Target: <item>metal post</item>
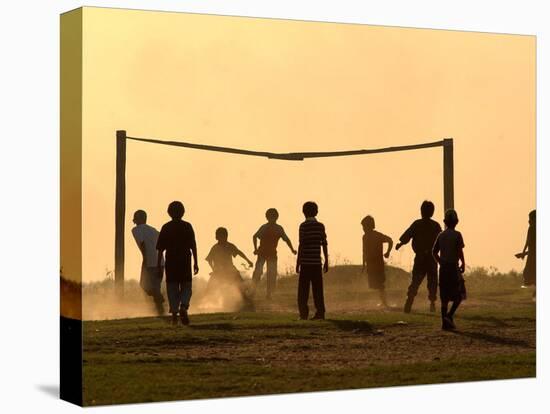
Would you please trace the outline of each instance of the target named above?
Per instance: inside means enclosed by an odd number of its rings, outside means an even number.
[[[126,130],[118,130],[116,133],[116,182],[115,205],[115,288],[119,297],[123,297],[124,291],[124,250],[125,228],[125,180],[126,158]]]
[[[443,158],[444,166],[443,164],[444,184],[444,211],[454,208],[454,182],[453,139],[449,138],[443,140]]]

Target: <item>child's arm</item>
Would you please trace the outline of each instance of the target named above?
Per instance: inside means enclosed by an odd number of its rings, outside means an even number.
[[[464,274],[466,266],[465,263],[463,248],[464,248],[464,241],[461,233],[458,233],[459,238],[458,245],[458,256],[461,263],[459,267],[459,271]]]
[[[157,255],[157,268],[159,272],[158,276],[161,280],[163,275],[163,274],[161,266],[162,266],[162,262],[164,249],[160,250],[161,249],[157,250],[158,254]]]
[[[145,261],[145,244],[144,240],[139,240],[135,233],[134,234],[134,230],[132,230],[132,234],[140,252],[141,252],[143,261]]]
[[[296,273],[298,274],[300,273],[301,259],[302,251],[303,233],[302,228],[300,225],[299,232],[299,243],[297,256],[296,265]]]
[[[517,253],[515,256],[518,258],[522,259],[529,254],[528,249],[529,232],[528,232],[525,243],[524,247],[521,253]]]
[[[325,244],[322,246],[324,258],[324,264],[323,268],[325,273],[328,272],[329,268],[328,256],[328,248],[327,244]]]
[[[328,252],[328,248],[327,237],[323,226],[323,233],[321,241],[322,251],[323,249],[324,260],[324,264],[323,269],[325,273],[328,272],[329,268],[329,264],[328,257],[329,257]]]
[[[393,241],[391,237],[384,235],[384,239],[383,241],[388,244],[388,247],[386,252],[384,255],[385,259],[389,258],[391,251],[393,247]]]
[[[257,255],[258,253],[257,240],[258,242],[259,237],[262,227],[259,228],[257,232],[253,235],[253,242],[254,250],[254,254]]]
[[[432,252],[434,258],[437,263],[440,264],[440,258],[439,251],[440,253],[439,237],[437,237],[433,247]]]
[[[214,269],[213,260],[209,257],[208,256],[205,260],[207,261],[210,266],[212,271],[214,271]]]
[[[197,256],[197,249],[196,240],[193,228],[191,227],[191,232],[192,236],[191,249],[194,263],[194,267],[193,269],[194,275],[198,274],[199,270]]]
[[[413,224],[410,225],[408,229],[404,232],[400,238],[398,243],[396,245],[395,249],[398,250],[404,245],[405,245],[410,241],[413,236]]]
[[[249,260],[247,256],[241,251],[238,249],[237,248],[236,254],[241,257],[247,261],[250,267],[254,266],[253,265],[253,262]]]
[[[213,249],[212,247],[209,253],[205,259],[211,268],[212,271],[214,271],[214,266],[213,253]]]
[[[466,269],[464,254],[462,246],[461,248],[459,248],[458,256],[461,263],[461,264],[459,267],[460,272],[463,273],[465,272],[465,267]]]
[[[157,251],[157,267],[159,270],[159,278],[162,279],[163,274],[161,268],[163,257],[164,252],[166,248],[165,237],[166,239],[166,233],[162,230],[164,230],[164,225],[158,236],[156,247]]]
[[[292,244],[291,241],[282,227],[281,226],[282,233],[281,237],[285,242],[288,246],[292,253],[296,255],[297,253],[298,252],[294,249]]]

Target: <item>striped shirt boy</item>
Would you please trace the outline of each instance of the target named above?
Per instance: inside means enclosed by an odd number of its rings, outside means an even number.
[[[327,238],[324,225],[317,221],[315,217],[309,217],[299,226],[299,253],[298,262],[302,265],[321,265],[321,246],[327,246]]]

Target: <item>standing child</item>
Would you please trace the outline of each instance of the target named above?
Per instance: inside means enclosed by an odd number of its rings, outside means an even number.
[[[242,277],[240,273],[233,263],[233,257],[239,256],[246,260],[251,268],[253,264],[244,253],[237,248],[233,243],[228,242],[228,232],[226,228],[221,227],[216,230],[215,235],[217,242],[211,249],[206,259],[212,269],[211,277],[208,283],[207,291],[211,292],[214,289],[220,289],[224,290],[228,287],[236,287],[245,305],[250,305],[248,295],[246,294]]]
[[[310,287],[311,286],[316,312],[312,319],[315,320],[323,320],[325,317],[325,310],[322,272],[328,272],[328,255],[327,238],[324,225],[316,220],[318,212],[318,207],[316,203],[309,201],[303,205],[303,213],[305,217],[305,221],[299,226],[299,244],[296,268],[296,272],[299,274],[298,287],[298,304],[300,319],[307,320],[309,312],[308,303]],[[324,258],[324,266],[322,266],[321,257],[321,249],[322,247]]]
[[[368,279],[368,284],[371,289],[375,289],[379,291],[380,298],[381,302],[379,306],[388,307],[385,290],[385,267],[384,258],[389,258],[393,245],[393,241],[390,237],[375,230],[375,221],[373,217],[368,214],[361,222],[364,233],[362,240],[363,248],[363,265],[362,272],[367,271]],[[387,251],[383,254],[383,246],[384,242],[388,244]]]
[[[438,222],[432,220],[435,208],[433,202],[425,200],[421,206],[421,219],[415,220],[403,234],[396,246],[396,250],[408,243],[412,238],[412,247],[415,254],[414,263],[412,271],[412,279],[408,289],[407,298],[404,308],[404,313],[410,313],[414,299],[423,280],[427,276],[428,297],[430,302],[430,311],[435,313],[435,302],[437,298],[437,264],[434,259],[432,253],[433,246],[438,235],[442,230]]]
[[[447,330],[452,330],[456,329],[454,322],[454,315],[462,300],[466,298],[466,293],[463,276],[465,269],[465,262],[463,250],[464,246],[462,234],[454,229],[459,222],[456,210],[450,209],[445,212],[444,221],[446,228],[437,238],[433,247],[433,254],[436,261],[440,265],[439,274],[439,280],[441,307],[442,325],[442,329]],[[448,311],[448,306],[449,302],[453,302],[450,311]]]
[[[516,257],[522,259],[527,258],[523,274],[524,282],[524,286],[534,285],[535,289],[533,293],[533,301],[536,297],[536,210],[532,210],[529,214],[529,225],[525,245],[521,253],[516,254]]]
[[[192,225],[182,219],[186,209],[180,201],[174,201],[168,205],[167,211],[172,220],[162,226],[157,242],[158,258],[157,266],[161,266],[164,251],[166,251],[165,265],[166,273],[166,283],[170,309],[173,325],[177,324],[178,311],[182,325],[189,325],[188,310],[192,292],[191,255],[193,259],[193,274],[197,274],[199,270],[197,259],[197,249],[194,231]]]
[[[258,256],[253,274],[253,283],[257,286],[260,281],[264,266],[266,263],[266,268],[267,289],[266,296],[268,300],[271,299],[276,287],[277,271],[277,246],[279,239],[285,241],[293,254],[297,254],[292,245],[282,226],[276,223],[279,217],[278,211],[274,208],[269,208],[265,214],[268,223],[263,224],[253,236],[254,254]],[[259,248],[257,245],[258,238],[260,242]]]
[[[142,262],[140,280],[140,285],[147,295],[153,298],[157,311],[161,316],[164,312],[164,299],[161,293],[161,284],[164,264],[164,260],[161,260],[160,267],[158,267],[157,259],[158,255],[156,248],[159,232],[153,227],[147,224],[147,213],[143,210],[138,210],[134,212],[133,221],[135,225],[132,229],[132,234],[142,255]]]

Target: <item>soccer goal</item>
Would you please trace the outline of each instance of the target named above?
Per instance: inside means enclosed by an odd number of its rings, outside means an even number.
[[[367,155],[373,154],[416,150],[437,147],[443,147],[443,177],[444,209],[454,208],[453,138],[448,138],[433,142],[373,149],[363,149],[326,152],[300,152],[282,153],[258,151],[243,149],[197,144],[185,142],[128,136],[126,130],[117,130],[116,135],[116,181],[115,204],[115,284],[117,292],[122,296],[124,287],[125,235],[126,191],[126,147],[128,141],[137,141],[160,145],[164,145],[206,151],[210,151],[249,156],[262,157],[269,159],[292,161],[303,161],[309,158],[320,158]]]

